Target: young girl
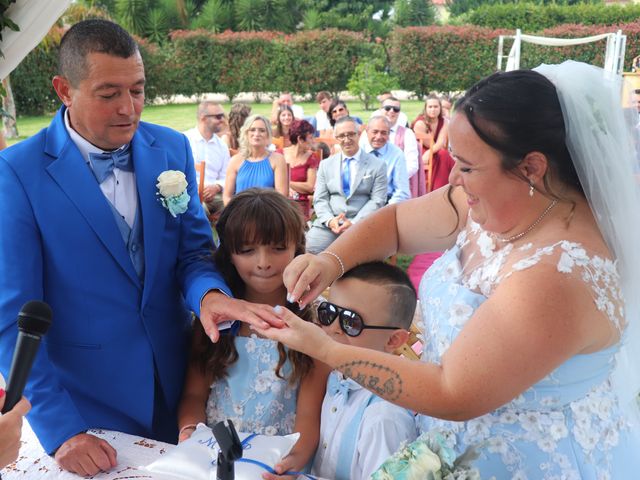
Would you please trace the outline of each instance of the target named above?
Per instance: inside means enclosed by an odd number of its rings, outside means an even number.
[[[211,426],[229,417],[238,431],[275,435],[283,435],[298,432],[302,435],[291,452],[275,470],[279,472],[302,470],[316,450],[319,435],[320,413],[329,368],[318,366],[308,356],[286,349],[280,343],[253,335],[246,323],[237,322],[231,330],[226,330],[217,343],[212,343],[197,320],[194,325],[191,357],[178,414],[181,442],[192,435],[197,423],[203,422]],[[283,271],[293,258],[305,251],[304,221],[297,207],[282,195],[270,189],[251,188],[234,197],[223,211],[216,226],[221,243],[214,256],[216,264],[236,297],[252,302],[275,306],[286,304],[286,290],[283,284]],[[288,308],[304,316],[309,312],[297,309],[295,304],[287,304]]]

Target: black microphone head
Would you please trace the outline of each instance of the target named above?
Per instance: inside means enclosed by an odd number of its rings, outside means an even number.
[[[34,300],[24,304],[18,315],[18,327],[21,331],[35,335],[40,336],[44,335],[48,330],[51,324],[52,316],[52,311],[49,305],[43,302]]]

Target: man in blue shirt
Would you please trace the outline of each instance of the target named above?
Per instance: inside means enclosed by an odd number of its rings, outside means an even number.
[[[397,147],[389,142],[390,127],[390,122],[383,116],[374,116],[369,122],[365,133],[361,136],[360,145],[366,152],[374,155],[384,160],[387,168],[388,191],[387,200],[388,205],[412,198],[411,197],[407,170],[404,153]]]

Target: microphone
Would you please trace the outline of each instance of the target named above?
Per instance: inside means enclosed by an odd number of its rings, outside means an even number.
[[[42,337],[47,331],[51,325],[52,313],[51,308],[46,303],[38,301],[30,301],[25,304],[19,312],[17,321],[19,331],[18,335],[7,384],[5,402],[2,410],[3,414],[11,410],[21,398]]]

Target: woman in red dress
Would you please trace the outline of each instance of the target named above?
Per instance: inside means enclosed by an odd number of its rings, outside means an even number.
[[[428,191],[436,190],[444,185],[448,184],[449,174],[454,165],[454,161],[450,155],[447,148],[448,144],[448,126],[443,114],[442,104],[439,98],[435,95],[429,95],[426,100],[423,114],[414,121],[412,128],[416,133],[428,134],[426,139],[423,140],[423,149],[424,147],[423,160],[428,178]]]
[[[283,154],[289,169],[289,197],[299,205],[306,220],[310,219],[310,204],[309,195],[312,195],[314,191],[318,166],[320,161],[316,153],[312,149],[314,135],[315,131],[313,126],[305,120],[294,120],[289,130],[289,138],[291,145],[283,149]]]

